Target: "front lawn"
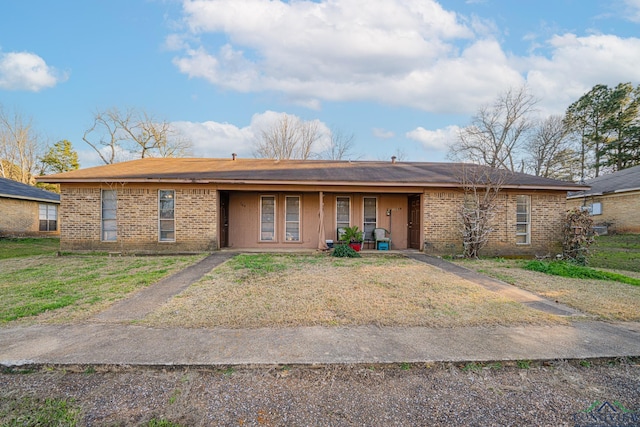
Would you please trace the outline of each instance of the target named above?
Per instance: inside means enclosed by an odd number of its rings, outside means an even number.
[[[51,255],[56,253],[59,249],[60,240],[57,238],[0,238],[0,260],[2,259],[40,255]]]
[[[264,254],[238,255],[217,268],[199,282],[175,297],[145,320],[144,324],[161,327],[246,328],[312,326],[348,326],[359,325],[448,327],[485,325],[546,324],[564,320],[529,308],[485,289],[480,286],[425,264],[404,257],[382,256],[365,256],[361,258],[336,258],[320,255],[311,256]]]
[[[115,301],[123,298],[135,290],[153,283],[167,275],[199,260],[203,256],[161,257],[53,256],[35,256],[0,259],[0,319],[0,325],[20,319],[28,319],[38,321],[71,321],[85,319],[105,308]]]
[[[622,270],[640,272],[640,235],[636,234],[622,234],[618,235],[609,235],[597,236],[595,245],[592,248],[592,254],[589,258],[589,265],[593,267],[618,270]]]
[[[463,266],[502,280],[551,300],[571,306],[584,313],[595,315],[603,320],[640,321],[640,287],[611,280],[605,280],[563,277],[523,269],[529,261],[523,260],[483,259],[479,260],[461,260],[456,262]],[[626,271],[625,275],[640,279],[640,274]]]

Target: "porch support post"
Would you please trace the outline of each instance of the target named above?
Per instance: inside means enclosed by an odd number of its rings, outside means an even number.
[[[321,190],[319,193],[319,212],[318,235],[318,250],[323,250],[323,251],[328,249],[326,242],[325,230],[324,221],[324,210],[323,193]]]

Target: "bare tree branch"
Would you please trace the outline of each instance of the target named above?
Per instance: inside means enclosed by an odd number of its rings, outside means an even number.
[[[280,119],[267,129],[263,129],[260,135],[260,139],[255,142],[254,153],[255,157],[277,159],[281,160],[288,159],[299,159],[306,160],[312,157],[314,144],[320,137],[317,121],[302,121],[296,117],[284,114]]]
[[[105,164],[111,164],[132,157],[144,158],[149,157],[181,157],[189,154],[192,143],[186,139],[166,121],[157,119],[145,111],[139,111],[131,109],[122,112],[116,108],[112,108],[103,112],[98,110],[95,114],[93,125],[84,132],[83,140],[96,151]]]
[[[518,158],[523,142],[523,137],[531,128],[532,124],[531,117],[537,101],[525,86],[518,89],[511,89],[499,96],[492,106],[482,106],[473,118],[471,124],[460,131],[458,141],[451,149],[449,154],[452,159],[470,161],[474,163],[515,171],[519,163]]]

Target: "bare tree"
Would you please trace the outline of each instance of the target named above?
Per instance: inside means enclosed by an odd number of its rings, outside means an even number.
[[[522,147],[524,136],[531,129],[532,123],[531,115],[534,111],[537,101],[525,86],[518,89],[510,89],[498,97],[492,105],[482,106],[473,118],[470,125],[460,130],[457,143],[451,147],[449,155],[453,159],[466,161],[514,171],[519,164],[519,152]]]
[[[269,128],[262,130],[260,137],[256,142],[254,150],[254,156],[262,158],[268,158],[281,160],[288,159],[299,159],[306,160],[313,156],[312,150],[315,142],[319,139],[320,135],[317,121],[303,121],[293,116],[285,114]]]
[[[32,180],[38,166],[38,160],[44,148],[34,128],[30,118],[26,118],[18,112],[12,112],[6,111],[0,104],[0,175],[5,178],[11,179],[26,184],[32,184]]]
[[[534,128],[526,144],[526,150],[527,154],[525,170],[537,176],[571,181],[579,172],[580,165],[578,152],[573,148],[569,130],[563,117],[558,115],[553,115],[537,123]]]
[[[331,139],[329,148],[323,152],[322,157],[328,160],[337,160],[352,159],[354,155],[353,149],[355,140],[355,136],[352,132],[348,134],[339,129],[331,129]]]
[[[463,236],[463,255],[467,258],[478,258],[480,250],[484,248],[489,240],[490,234],[494,231],[493,224],[497,208],[498,197],[506,178],[504,170],[478,165],[464,165],[460,173],[460,183],[464,193],[464,200],[459,209],[458,215]]]
[[[169,122],[157,119],[145,111],[140,111],[129,109],[123,112],[116,108],[112,108],[104,111],[96,111],[93,125],[84,132],[83,140],[96,151],[105,164],[115,163],[132,157],[136,158],[157,157],[182,157],[188,155],[191,147],[191,142],[183,137]]]

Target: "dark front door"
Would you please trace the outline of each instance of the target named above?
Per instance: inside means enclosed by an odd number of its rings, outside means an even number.
[[[220,247],[223,248],[228,247],[229,243],[229,192],[220,192]]]
[[[420,227],[421,223],[420,219],[421,215],[421,210],[420,197],[419,195],[409,196],[408,234],[409,248],[421,250],[420,243]]]

